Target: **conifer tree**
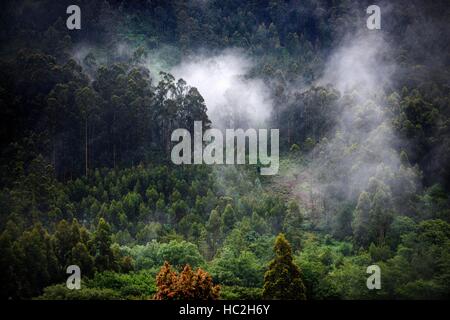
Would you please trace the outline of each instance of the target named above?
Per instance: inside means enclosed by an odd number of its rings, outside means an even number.
[[[302,280],[302,275],[299,267],[294,264],[290,245],[283,234],[279,234],[276,239],[274,249],[275,253],[275,257],[269,265],[269,268],[264,277],[263,299],[286,300],[306,300],[306,290]]]
[[[112,241],[111,238],[111,229],[109,224],[102,218],[100,218],[96,231],[94,235],[95,257],[95,265],[98,270],[112,270],[116,269],[117,265],[115,259],[114,254],[111,248]]]

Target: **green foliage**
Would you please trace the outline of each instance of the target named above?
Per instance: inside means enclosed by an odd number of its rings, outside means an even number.
[[[112,242],[111,237],[111,232],[109,224],[102,218],[98,222],[97,228],[94,234],[93,241],[93,246],[95,263],[97,267],[100,271],[113,269],[113,270],[117,268],[117,262],[111,247]]]
[[[351,244],[343,242],[338,242],[326,243],[325,239],[318,238],[314,234],[308,233],[304,237],[302,243],[302,250],[295,260],[302,271],[303,279],[306,289],[307,299],[315,300],[328,299],[338,299],[340,297],[329,278],[331,273],[342,265],[345,256],[349,256],[352,252]]]
[[[196,245],[185,241],[180,241],[174,240],[167,243],[159,243],[155,241],[150,242],[143,246],[142,245],[138,245],[131,248],[123,247],[122,250],[127,254],[131,256],[135,262],[135,266],[137,270],[148,269],[159,267],[166,261],[174,265],[175,268],[179,269],[188,264],[194,267],[199,267],[204,266],[205,262],[204,258],[201,255]]]
[[[292,200],[288,205],[285,218],[283,222],[283,230],[285,233],[287,238],[294,248],[299,248],[301,240],[301,231],[303,220],[303,214],[300,209],[297,203]]]
[[[156,291],[155,272],[144,270],[146,271],[133,272],[126,274],[107,271],[95,274],[93,278],[86,281],[86,286],[91,289],[105,290],[106,289],[114,291],[117,296],[128,299],[150,299]]]
[[[220,295],[222,300],[258,300],[262,299],[262,289],[260,288],[243,287],[235,286],[227,286],[223,285],[222,287],[221,285],[221,293]]]
[[[35,299],[38,300],[120,300],[120,295],[113,290],[109,289],[85,288],[78,290],[71,290],[67,289],[66,285],[54,285],[44,289],[44,293],[40,296]]]
[[[294,300],[298,299],[302,300],[306,299],[306,289],[303,283],[302,276],[300,269],[294,264],[290,246],[282,233],[276,237],[274,249],[275,253],[275,258],[269,265],[269,267],[264,277],[264,286],[263,297],[267,299]]]
[[[355,239],[358,244],[366,246],[374,242],[379,244],[383,242],[385,238],[393,218],[392,205],[390,190],[387,186],[373,178],[369,181],[369,192],[362,192],[358,200],[357,208],[355,209],[353,225]]]
[[[317,79],[324,78],[324,63],[349,31],[359,27],[359,5],[354,1],[304,1],[294,6],[285,1],[209,1],[207,7],[195,1],[147,1],[145,5],[131,1],[81,1],[86,27],[73,33],[66,29],[64,15],[68,1],[42,1],[31,7],[28,0],[3,5],[0,62],[0,268],[1,298],[78,299],[147,299],[155,293],[155,276],[160,266],[167,260],[179,270],[186,264],[207,269],[222,288],[222,299],[288,298],[331,299],[440,299],[449,297],[450,147],[448,61],[439,54],[447,52],[448,32],[435,32],[435,37],[425,36],[413,11],[426,12],[429,22],[449,20],[440,1],[414,5],[415,11],[393,3],[391,13],[405,18],[385,22],[383,28],[389,31],[390,58],[401,71],[379,92],[372,95],[359,88],[340,93],[335,83],[317,86]],[[261,80],[269,89],[273,107],[269,125],[280,130],[281,161],[286,172],[276,177],[261,177],[254,166],[174,166],[167,162],[171,149],[170,133],[176,128],[193,129],[193,120],[202,120],[204,129],[210,127],[206,104],[199,90],[166,72],[202,47],[217,51],[236,46],[255,63],[241,81]],[[68,264],[80,265],[83,277],[83,289],[70,291],[63,284]],[[367,265],[375,263],[382,269],[382,290],[368,291],[365,285]],[[295,254],[281,236],[276,239],[275,258],[271,248],[275,235],[283,231]],[[414,42],[403,36],[418,32]],[[36,23],[29,23],[31,10]],[[86,49],[84,43],[97,44]]]
[[[220,255],[214,259],[214,261],[211,270],[213,277],[219,283],[231,286],[252,287],[261,287],[264,273],[264,270],[256,256],[251,252],[247,251],[243,251],[237,254],[227,247],[221,249]]]

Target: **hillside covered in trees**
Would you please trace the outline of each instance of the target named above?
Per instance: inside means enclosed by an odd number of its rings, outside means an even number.
[[[207,0],[139,1],[117,0],[87,1],[2,1],[0,15],[0,295],[2,299],[444,299],[450,298],[450,10],[446,1],[389,1],[376,3],[381,9],[381,30],[369,30],[366,25],[368,1],[306,0]],[[204,128],[277,128],[280,133],[280,169],[275,176],[260,175],[261,165],[176,165],[171,162],[172,132],[179,127],[194,131],[194,121],[202,121]],[[82,276],[80,291],[66,288],[67,266],[79,265]],[[81,30],[68,30],[66,7],[74,4],[81,8]],[[381,290],[368,290],[366,268],[376,264],[381,270]]]

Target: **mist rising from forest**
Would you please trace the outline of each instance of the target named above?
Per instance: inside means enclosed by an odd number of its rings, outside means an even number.
[[[214,126],[221,128],[256,127],[262,125],[269,119],[272,109],[272,102],[269,89],[261,79],[248,77],[249,73],[254,66],[254,62],[239,50],[229,49],[215,55],[201,54],[184,58],[180,64],[172,68],[171,72],[175,77],[185,79],[188,84],[197,88],[205,100],[208,111],[208,115]]]
[[[401,163],[399,155],[393,148],[399,138],[395,135],[388,110],[386,96],[390,94],[389,87],[393,76],[397,69],[397,65],[390,59],[391,53],[390,45],[380,33],[373,33],[369,32],[347,38],[340,46],[331,53],[324,69],[324,74],[317,84],[322,85],[330,84],[340,92],[341,97],[338,102],[342,110],[337,119],[337,124],[331,139],[319,142],[311,153],[312,160],[306,170],[316,177],[322,176],[319,189],[323,191],[327,188],[338,189],[340,194],[349,200],[356,200],[360,193],[366,190],[372,177],[376,177],[382,180],[388,175],[398,172]],[[336,177],[328,174],[329,168],[333,171],[341,171],[341,177]],[[416,172],[411,171],[418,181]],[[334,163],[330,166],[331,158]]]
[[[343,94],[356,89],[360,96],[371,96],[390,83],[391,77],[396,68],[395,64],[387,59],[390,54],[390,46],[380,33],[364,33],[359,35],[349,37],[336,49],[331,53],[325,67],[324,76],[317,82],[320,84],[331,84]]]
[[[307,167],[292,168],[293,172],[306,171],[316,177],[317,189],[323,191],[330,186],[341,191],[346,198],[353,200],[367,187],[370,178],[378,175],[387,168],[392,172],[398,171],[400,164],[399,154],[392,149],[397,139],[391,126],[385,100],[386,88],[395,81],[393,77],[399,68],[394,61],[390,60],[391,52],[390,42],[383,38],[382,33],[366,31],[362,33],[349,35],[328,55],[328,59],[323,69],[323,76],[313,84],[324,87],[329,84],[340,92],[339,104],[343,112],[339,114],[331,140],[320,141],[309,155],[314,158]],[[257,58],[248,56],[241,49],[229,48],[217,53],[204,49],[187,56],[182,56],[179,62],[171,47],[167,46],[149,51],[141,64],[151,71],[152,78],[157,82],[159,71],[168,71],[178,79],[183,78],[189,86],[196,87],[204,98],[208,111],[208,115],[214,127],[227,128],[267,127],[273,111],[273,88],[262,80],[251,75],[253,67],[258,66]],[[115,50],[109,53],[117,61],[131,60],[136,49],[124,43],[118,43]],[[73,55],[85,68],[85,59],[88,53],[97,51],[97,48],[83,45],[77,48]],[[333,159],[343,173],[342,180],[327,174],[328,166],[327,159]],[[292,93],[308,90],[307,86],[297,85],[303,81],[299,81],[287,88]],[[319,183],[319,176],[330,177]],[[105,63],[100,57],[98,63]]]
[[[138,64],[150,70],[155,85],[159,78],[159,71],[172,73],[176,80],[181,79],[185,80],[189,86],[196,87],[204,99],[208,110],[208,116],[215,127],[223,129],[232,128],[266,127],[273,109],[273,105],[271,88],[261,79],[249,75],[256,64],[256,60],[252,59],[241,50],[234,48],[230,48],[217,53],[210,52],[206,50],[199,51],[195,54],[183,57],[179,62],[175,54],[176,49],[170,46],[163,46],[155,50],[149,50]],[[117,44],[114,50],[108,52],[108,58],[102,53],[100,48],[86,44],[78,45],[72,53],[72,57],[88,72],[90,68],[86,61],[89,54],[94,54],[97,66],[105,63],[109,60],[117,62],[132,60],[136,48],[122,42]]]

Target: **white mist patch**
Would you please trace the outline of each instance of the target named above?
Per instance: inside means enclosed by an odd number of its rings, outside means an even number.
[[[366,34],[354,37],[347,41],[333,53],[327,63],[323,77],[320,82],[323,83],[330,83],[342,93],[353,90],[357,90],[361,94],[372,94],[381,89],[385,84],[389,83],[391,76],[395,69],[394,65],[389,63],[385,58],[389,55],[389,47],[382,37],[376,34],[372,34]]]
[[[221,54],[212,56],[200,55],[193,57],[189,57],[171,70],[171,72],[175,77],[184,79],[189,85],[197,88],[205,100],[206,105],[208,109],[208,115],[214,126],[231,128],[255,126],[256,127],[263,124],[270,116],[272,108],[272,101],[270,97],[270,90],[261,79],[248,78],[247,76],[253,66],[251,60],[234,50],[227,50]]]
[[[308,167],[314,175],[321,175],[333,177],[322,184],[321,189],[332,186],[334,190],[340,190],[348,197],[353,200],[357,199],[361,191],[366,189],[372,177],[385,175],[389,172],[394,175],[400,171],[400,161],[399,156],[393,147],[397,138],[391,124],[391,120],[386,109],[385,90],[391,81],[391,77],[396,68],[395,64],[389,58],[389,46],[379,34],[363,34],[349,39],[332,53],[325,67],[324,76],[317,83],[321,85],[330,84],[339,90],[342,96],[339,102],[342,108],[342,112],[337,122],[336,133],[333,138],[317,145],[313,154],[320,155]],[[340,174],[332,176],[333,172]],[[334,159],[331,164],[329,159]]]
[[[92,51],[92,48],[86,45],[78,45],[71,53],[72,58],[78,63],[81,65],[86,56]]]

